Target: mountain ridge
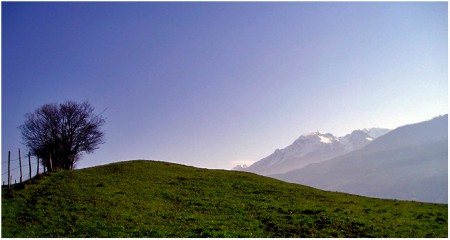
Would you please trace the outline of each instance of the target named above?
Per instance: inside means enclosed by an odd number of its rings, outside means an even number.
[[[376,197],[442,203],[447,203],[448,199],[448,174],[447,170],[448,162],[448,115],[443,115],[424,122],[406,125],[395,129],[380,137],[361,149],[318,163],[313,164],[281,174],[270,175],[273,177],[282,180],[311,186],[326,190],[345,192],[367,196]]]
[[[332,134],[319,131],[303,134],[290,145],[282,149],[277,149],[271,154],[247,167],[245,167],[238,165],[232,169],[251,172],[264,175],[286,172],[290,170],[303,167],[308,164],[323,161],[346,153],[361,148],[369,143],[378,136],[389,131],[388,129],[376,128],[370,128],[372,129],[355,130],[344,136],[340,137],[336,137]],[[369,135],[369,133],[375,135],[373,136]]]

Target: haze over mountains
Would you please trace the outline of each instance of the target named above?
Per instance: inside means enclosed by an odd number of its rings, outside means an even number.
[[[326,190],[338,191],[373,197],[443,203],[447,203],[448,175],[448,115],[444,115],[425,122],[403,126],[389,132],[385,129],[376,129],[377,134],[369,130],[357,130],[343,137],[337,138],[332,135],[318,132],[301,136],[291,145],[281,150],[277,150],[269,156],[242,170],[270,176],[285,181],[302,184]]]

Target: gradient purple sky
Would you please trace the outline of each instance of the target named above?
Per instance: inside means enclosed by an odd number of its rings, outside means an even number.
[[[239,3],[235,2],[195,3],[189,2],[179,3],[161,2],[115,3],[70,2],[56,3],[2,2],[2,162],[7,159],[8,149],[16,157],[17,148],[22,147],[18,126],[23,123],[25,114],[47,103],[60,103],[66,100],[89,101],[99,113],[106,108],[106,143],[93,154],[84,156],[78,164],[79,168],[132,159],[154,159],[201,167],[228,169],[239,163],[258,160],[290,144],[303,133],[320,130],[342,136],[356,129],[375,127],[392,128],[429,119],[448,112],[448,2],[406,2],[398,3],[330,2]]]

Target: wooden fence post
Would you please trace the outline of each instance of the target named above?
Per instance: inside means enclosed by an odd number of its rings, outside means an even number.
[[[53,171],[52,162],[52,157],[50,152],[50,170],[47,172]]]
[[[38,177],[39,173],[39,157],[37,157],[37,174],[36,174]]]
[[[19,160],[20,174],[20,183],[22,183],[22,172],[21,157],[20,148],[18,149],[19,155]]]
[[[11,177],[10,170],[10,151],[8,151],[8,189],[10,189],[11,184],[11,180],[9,179],[11,179],[10,175]]]
[[[29,151],[28,155],[29,165],[29,180],[31,180],[32,176],[31,160],[31,156]]]

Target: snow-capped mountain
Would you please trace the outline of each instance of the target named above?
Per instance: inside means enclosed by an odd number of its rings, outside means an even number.
[[[344,192],[373,197],[443,203],[447,203],[448,185],[448,115],[444,115],[425,122],[400,127],[376,139],[366,146],[360,149],[332,159],[308,165],[302,168],[270,176],[284,181],[302,184],[326,190]]]
[[[362,148],[378,136],[380,136],[382,132],[387,133],[389,129],[366,129],[364,130],[356,130],[342,137],[336,137],[332,134],[318,131],[302,135],[290,145],[283,149],[278,149],[270,155],[256,162],[250,166],[245,168],[238,166],[233,169],[238,170],[252,172],[264,175],[267,175],[285,172],[303,167],[311,163],[315,163],[327,160],[340,155]],[[369,134],[374,133],[374,135]]]

